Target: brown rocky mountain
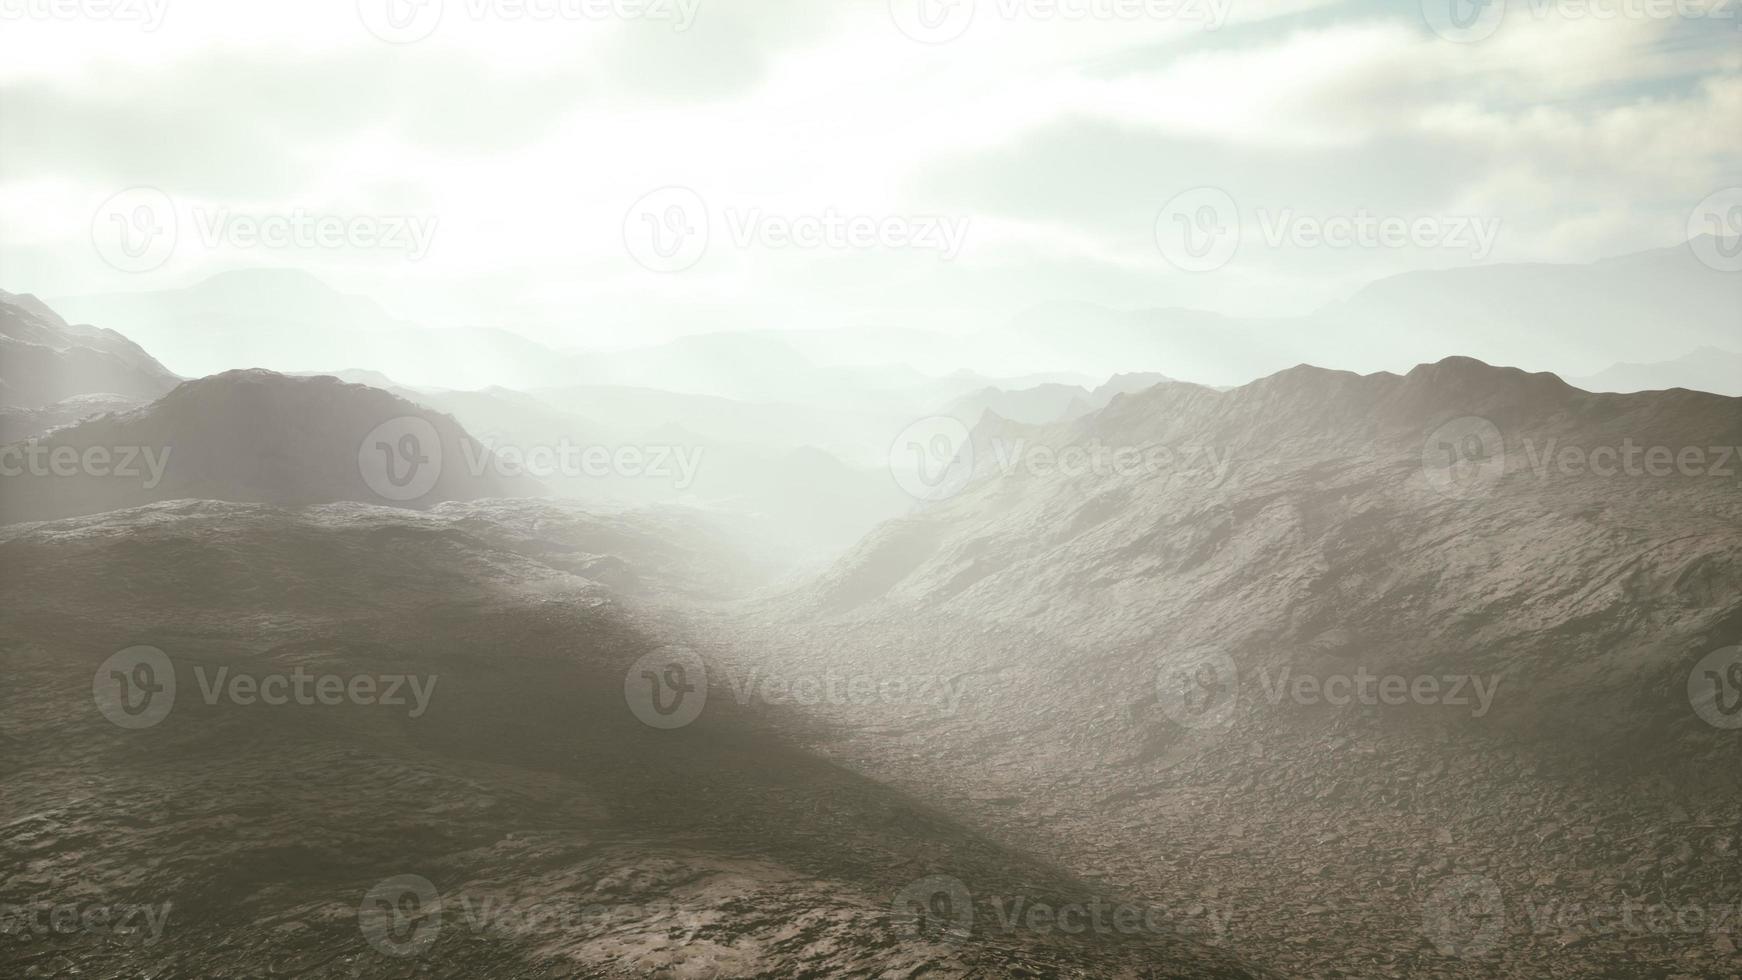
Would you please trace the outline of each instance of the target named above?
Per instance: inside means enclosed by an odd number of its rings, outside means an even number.
[[[0,520],[8,523],[97,513],[156,501],[186,498],[299,505],[349,500],[422,509],[442,501],[539,494],[537,482],[501,471],[490,454],[450,418],[379,390],[326,377],[293,378],[265,371],[231,371],[184,383],[159,400],[133,411],[101,415],[7,448],[8,491],[0,501]]]
[[[1594,922],[1573,909],[1734,904],[1742,876],[1731,856],[1742,841],[1741,753],[1733,733],[1703,719],[1689,698],[1703,659],[1742,639],[1742,400],[1686,391],[1625,395],[1583,393],[1554,378],[1454,358],[1400,375],[1359,375],[1300,367],[1224,393],[1176,382],[1121,396],[1092,417],[1039,428],[988,418],[958,460],[976,473],[960,493],[882,527],[809,587],[741,613],[735,656],[771,672],[829,672],[868,662],[960,678],[967,692],[953,714],[916,706],[834,712],[817,749],[899,788],[940,787],[929,798],[985,833],[1159,903],[1226,909],[1232,943],[1256,964],[1290,976],[1723,976],[1734,955],[1727,936]],[[1474,886],[1480,909],[1449,921],[1433,913]]]
[[[1694,698],[1705,665],[1742,633],[1742,404],[1691,391],[1593,395],[1556,379],[1455,357],[1394,376],[1295,368],[1226,392],[1172,381],[1115,394],[1099,412],[1038,427],[986,415],[956,465],[973,468],[959,492],[882,525],[821,574],[792,586],[789,554],[752,525],[699,512],[492,499],[512,486],[443,482],[409,509],[319,499],[375,491],[357,458],[370,430],[406,411],[440,432],[444,461],[466,456],[452,420],[365,386],[244,371],[188,383],[148,408],[84,422],[49,436],[195,447],[206,480],[165,494],[280,493],[269,502],[176,501],[0,530],[8,662],[18,681],[3,698],[9,862],[28,871],[0,903],[81,887],[114,900],[175,902],[180,929],[146,952],[56,938],[7,960],[48,975],[132,965],[197,974],[278,963],[302,975],[509,975],[758,974],[1395,977],[1722,976],[1735,951],[1728,933],[1609,912],[1696,908],[1711,921],[1742,892],[1742,783],[1725,701]],[[440,677],[427,712],[273,710],[209,680],[216,672]],[[100,662],[138,644],[163,650],[182,693],[170,718],[142,733],[118,729],[90,707]],[[658,731],[625,709],[642,656],[676,649],[705,672],[707,701],[693,725]],[[401,960],[371,941],[368,895],[412,877],[438,891],[445,905],[432,953]],[[1069,931],[1059,909],[1132,912],[1135,932]],[[540,915],[610,915],[542,932]],[[510,918],[482,925],[479,900]]]

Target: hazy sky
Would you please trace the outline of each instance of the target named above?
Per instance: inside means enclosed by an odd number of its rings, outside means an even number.
[[[1742,181],[1742,4],[1676,5],[1666,0],[1533,1],[1461,13],[1446,3],[1218,0],[192,0],[0,0],[0,287],[49,295],[174,287],[226,268],[296,265],[426,323],[504,325],[559,344],[617,345],[724,327],[883,324],[961,328],[995,323],[1036,302],[1071,299],[1118,307],[1186,305],[1240,314],[1303,313],[1393,271],[1495,261],[1579,261],[1680,242],[1700,201]],[[1213,230],[1228,201],[1241,234],[1233,257],[1168,247]],[[1409,225],[1399,240],[1322,245],[1311,236],[1388,220]]]

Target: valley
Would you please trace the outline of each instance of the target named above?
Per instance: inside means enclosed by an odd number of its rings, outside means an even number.
[[[539,480],[496,458],[515,433],[584,431],[584,417],[527,394],[433,392],[245,370],[188,381],[148,405],[109,407],[16,444],[37,453],[151,446],[166,465],[150,483],[95,472],[11,479],[0,507],[0,648],[11,683],[0,695],[3,963],[19,976],[530,976],[1725,977],[1736,959],[1730,912],[1742,895],[1742,781],[1723,688],[1742,611],[1742,495],[1713,453],[1742,444],[1737,399],[1698,391],[1591,394],[1546,375],[1452,357],[1399,375],[1298,367],[1229,389],[1137,376],[1101,387],[958,395],[921,435],[962,427],[947,454],[923,440],[915,475],[818,465],[759,472],[801,436],[762,431],[762,445],[710,440],[698,471],[736,473],[705,499],[600,493],[611,481]],[[674,407],[667,426],[721,420],[717,406],[635,394]],[[822,470],[854,491],[823,492],[793,475]],[[625,393],[569,390],[583,413]]]

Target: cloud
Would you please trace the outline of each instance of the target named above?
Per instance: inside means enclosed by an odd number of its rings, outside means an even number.
[[[683,332],[801,318],[814,326],[912,317],[925,308],[954,323],[996,324],[1021,305],[1051,298],[1123,305],[1195,304],[1239,314],[1309,310],[1381,274],[1470,261],[1435,250],[1245,248],[1231,267],[1185,277],[1163,263],[1152,238],[1156,212],[1175,192],[1203,184],[1226,188],[1245,210],[1498,215],[1505,223],[1494,259],[1583,260],[1672,242],[1693,203],[1741,177],[1733,132],[1742,111],[1742,59],[1731,30],[1713,22],[1542,17],[1523,4],[1482,44],[1454,44],[1435,37],[1412,6],[1324,0],[1233,4],[1216,30],[1177,16],[1121,21],[1043,17],[1044,5],[981,1],[971,27],[947,44],[920,44],[901,32],[886,2],[701,5],[687,31],[658,20],[509,16],[499,0],[444,0],[441,24],[419,42],[388,45],[370,33],[353,3],[286,5],[177,0],[156,32],[99,22],[8,23],[0,39],[0,259],[17,287],[64,293],[145,285],[102,266],[88,241],[92,209],[124,186],[159,186],[189,208],[435,216],[440,231],[422,262],[348,248],[298,252],[187,248],[154,275],[157,286],[240,265],[298,265],[432,320],[563,330],[584,318],[588,331]],[[714,208],[775,214],[947,215],[972,221],[968,249],[953,263],[903,253],[719,247],[690,273],[660,277],[636,265],[624,247],[623,219],[633,201],[665,184],[692,188]]]

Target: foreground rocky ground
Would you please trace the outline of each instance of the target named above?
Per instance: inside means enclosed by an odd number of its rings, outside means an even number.
[[[1634,396],[1590,396],[1553,378],[1452,359],[1395,377],[1296,369],[1230,392],[1167,384],[1116,400],[1096,417],[1037,428],[989,419],[974,432],[973,472],[956,493],[880,529],[807,586],[741,605],[713,626],[717,665],[728,689],[789,706],[810,720],[794,736],[850,769],[927,799],[986,835],[1155,906],[1181,910],[1256,965],[1289,977],[1728,977],[1742,975],[1742,745],[1733,726],[1742,680],[1742,467],[1714,465],[1742,440],[1738,400],[1683,391]],[[998,464],[1042,451],[1054,460],[1098,446],[1174,450],[1163,471],[1077,471]],[[1704,464],[1643,468],[1644,451]],[[1589,466],[1630,445],[1634,468]]]
[[[559,566],[626,571],[584,548],[610,541],[641,591],[687,603],[691,572],[665,565],[647,525],[519,504],[466,505],[426,515],[351,505],[293,510],[181,501],[86,519],[0,530],[6,689],[0,693],[0,913],[0,975],[143,977],[1077,976],[1253,977],[1232,955],[1172,928],[1083,936],[1056,930],[954,931],[953,911],[927,894],[897,902],[909,882],[964,867],[978,884],[1061,908],[1093,899],[1094,886],[983,837],[925,804],[794,747],[773,711],[719,701],[691,725],[666,731],[643,722],[625,698],[634,663],[673,639],[644,603]],[[145,644],[165,652],[162,672],[112,671],[114,653]],[[532,520],[549,564],[525,556]],[[123,678],[131,686],[107,703],[93,698]]]
[[[1649,766],[1419,726],[1396,709],[1311,711],[1269,720],[1258,688],[1225,732],[1192,732],[1167,718],[1154,696],[1092,702],[1106,692],[1082,651],[1060,646],[1060,665],[962,671],[957,705],[928,697],[805,704],[793,734],[823,757],[927,800],[981,833],[1153,907],[1175,910],[1258,967],[1291,977],[1730,977],[1742,974],[1735,946],[1742,937],[1742,802],[1734,748],[1692,754],[1680,764]],[[910,677],[937,673],[936,638],[968,642],[968,629],[930,622],[806,629],[748,621],[737,624],[743,648],[717,651],[728,686],[759,670],[761,677],[849,676],[875,651],[910,650]],[[1034,636],[977,627],[973,641],[992,649],[1034,645]]]

